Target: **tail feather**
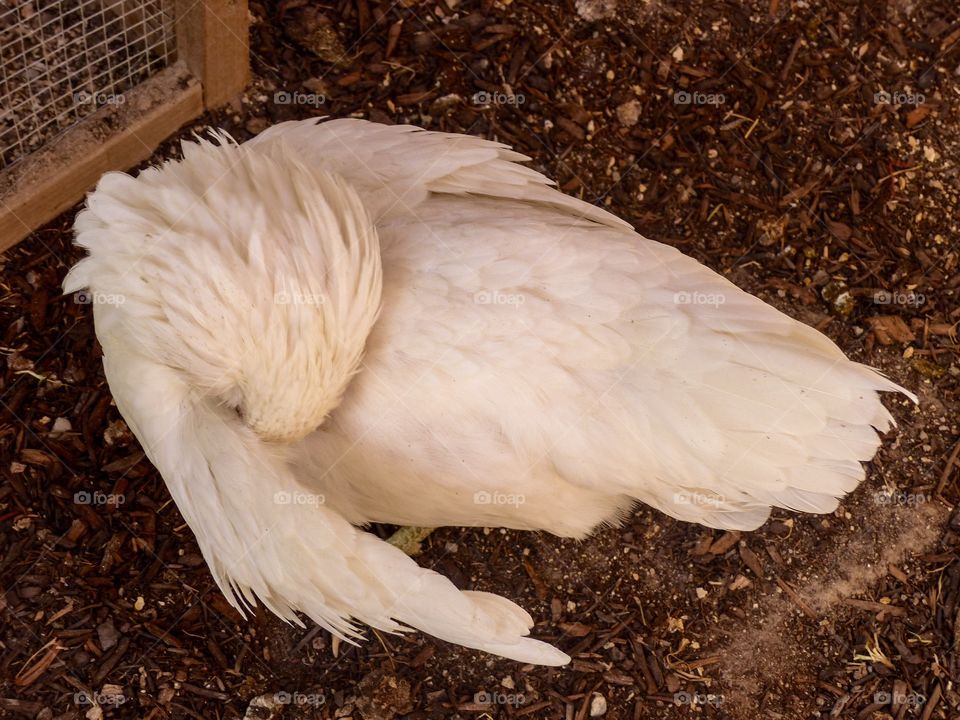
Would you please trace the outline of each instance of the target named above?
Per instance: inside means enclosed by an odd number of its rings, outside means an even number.
[[[685,284],[724,299],[715,306],[697,307],[676,343],[650,374],[655,380],[638,387],[636,414],[654,418],[652,442],[657,483],[645,482],[627,492],[673,516],[715,527],[753,529],[765,520],[771,507],[814,513],[834,512],[843,496],[855,489],[865,476],[863,463],[871,460],[882,442],[879,435],[895,425],[893,416],[881,401],[880,392],[900,393],[915,402],[918,398],[874,369],[850,360],[828,337],[779,312],[673,250],[651,243],[648,252],[662,260],[671,277],[661,287],[662,303],[672,302],[671,291]]]

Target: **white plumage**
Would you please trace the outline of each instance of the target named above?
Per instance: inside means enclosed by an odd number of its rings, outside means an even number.
[[[754,529],[766,519],[772,506],[823,514],[857,486],[891,419],[877,391],[904,391],[868,367],[849,361],[827,337],[777,311],[676,250],[638,235],[625,223],[600,209],[557,192],[515,152],[484,139],[345,120],[280,123],[240,147],[224,136],[183,145],[184,159],[141,172],[137,179],[116,172],[104,176],[76,220],[77,242],[90,252],[66,277],[64,289],[124,300],[93,307],[107,378],[119,408],[166,482],[223,592],[240,609],[257,601],[294,623],[300,611],[343,638],[358,636],[358,621],[389,632],[413,627],[452,642],[527,662],[561,665],[570,658],[552,646],[526,637],[533,623],[526,611],[494,594],[458,591],[445,577],[420,567],[398,549],[355,527],[370,522],[422,525],[503,526],[581,538],[599,524],[617,522],[638,499],[675,517],[719,528]]]

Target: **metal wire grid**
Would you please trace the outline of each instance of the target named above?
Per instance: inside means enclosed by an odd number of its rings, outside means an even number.
[[[173,23],[173,0],[0,0],[0,169],[8,167],[104,105],[124,103],[124,92],[174,61],[176,44]]]

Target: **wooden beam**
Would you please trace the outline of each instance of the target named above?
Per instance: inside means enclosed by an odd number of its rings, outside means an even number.
[[[247,0],[177,0],[175,7],[175,22],[178,56],[200,81],[203,88],[203,100],[205,108],[211,109],[228,101],[243,91],[249,81],[248,14]]]
[[[104,107],[37,151],[0,173],[0,253],[14,245],[34,230],[74,205],[91,189],[105,172],[126,169],[150,157],[160,143],[182,126],[203,113],[201,87],[183,63],[179,62],[156,74],[123,95],[124,102]]]

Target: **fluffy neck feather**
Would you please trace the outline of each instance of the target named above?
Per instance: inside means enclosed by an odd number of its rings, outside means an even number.
[[[77,220],[78,241],[91,255],[73,269],[64,284],[66,291],[87,287],[93,292],[123,292],[128,308],[151,320],[126,328],[150,356],[181,373],[188,385],[236,408],[250,427],[265,440],[292,441],[315,429],[338,404],[361,359],[364,344],[378,313],[382,285],[379,246],[375,229],[355,191],[340,177],[301,164],[283,146],[267,154],[236,145],[222,137],[219,142],[184,143],[184,159],[146,170],[137,179],[115,172],[104,177]]]

